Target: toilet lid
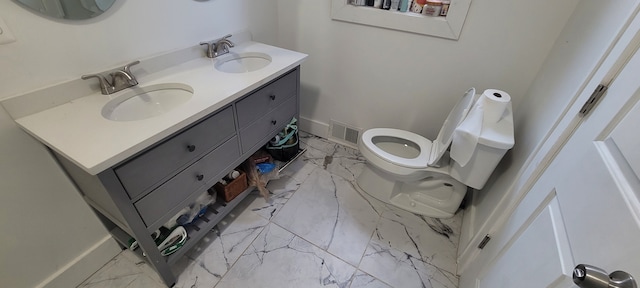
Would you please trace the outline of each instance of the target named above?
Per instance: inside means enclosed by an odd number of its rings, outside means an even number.
[[[362,139],[363,143],[367,148],[369,150],[382,159],[396,165],[411,168],[423,168],[427,166],[432,148],[432,142],[429,140],[417,134],[403,130],[388,128],[373,128],[365,131],[362,135]],[[419,154],[413,158],[406,158],[389,153],[374,143],[374,137],[389,137],[396,138],[400,141],[407,141],[412,142],[419,147]]]
[[[452,142],[453,134],[456,128],[466,117],[470,109],[473,104],[476,92],[473,87],[466,91],[466,92],[456,105],[450,112],[443,125],[437,137],[433,142],[432,152],[429,158],[428,165],[432,165],[440,160],[451,143]]]

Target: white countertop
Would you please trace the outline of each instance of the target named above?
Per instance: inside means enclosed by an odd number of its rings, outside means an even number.
[[[221,72],[213,68],[216,60],[203,57],[151,74],[137,78],[141,87],[162,83],[180,83],[192,86],[194,93],[190,100],[161,115],[142,120],[122,122],[105,119],[101,113],[102,107],[112,99],[126,93],[129,88],[107,96],[98,92],[34,114],[16,119],[17,124],[30,134],[92,175],[96,175],[151,145],[239,98],[249,92],[274,79],[302,63],[307,58],[306,54],[296,52],[255,42],[244,42],[231,49],[231,53],[260,52],[270,55],[273,61],[264,68],[251,72],[238,74]],[[131,69],[134,76],[136,72],[135,66]]]

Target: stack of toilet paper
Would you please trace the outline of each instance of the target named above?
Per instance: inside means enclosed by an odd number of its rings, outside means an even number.
[[[509,94],[503,91],[494,89],[486,89],[474,104],[465,119],[454,131],[450,154],[450,157],[463,167],[467,164],[473,155],[483,128],[492,125],[501,121],[511,103],[511,98]]]

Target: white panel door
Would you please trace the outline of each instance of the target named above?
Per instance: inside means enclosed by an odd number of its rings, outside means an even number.
[[[640,206],[638,200],[640,196],[640,128],[640,105],[637,101],[640,97],[640,54],[636,54],[634,58],[612,86],[606,97],[615,100],[629,99],[620,107],[609,107],[620,111],[616,113],[606,107],[598,107],[577,131],[560,153],[550,169],[558,174],[556,188],[567,233],[575,262],[594,265],[611,272],[615,270],[624,270],[640,278]]]
[[[597,107],[582,122],[522,202],[503,230],[483,253],[492,256],[470,281],[461,280],[461,288],[474,287],[498,288],[503,287],[575,287],[571,280],[573,267],[578,264],[588,264],[599,267],[609,272],[623,270],[640,278],[640,53],[636,53],[622,69]]]
[[[565,276],[572,267],[566,267],[565,262],[570,262],[570,256],[567,252],[567,241],[563,230],[555,224],[562,222],[557,197],[547,198],[539,212],[528,223],[518,237],[514,237],[508,245],[505,253],[499,257],[478,277],[476,287],[489,287],[493,288],[502,287],[535,288],[554,286],[559,283],[570,284],[570,280]],[[538,261],[526,261],[526,259],[535,259]]]

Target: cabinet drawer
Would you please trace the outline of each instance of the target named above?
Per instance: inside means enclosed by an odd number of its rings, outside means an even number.
[[[237,108],[238,122],[240,129],[249,125],[254,121],[258,119],[284,102],[297,93],[298,76],[297,69],[281,78],[270,84],[251,94],[237,103]]]
[[[238,146],[237,138],[235,136],[202,158],[150,193],[134,204],[147,227],[152,225],[162,217],[165,213],[181,203],[188,197],[199,189],[203,191],[202,186],[208,183],[212,184],[217,181],[230,165],[240,157]],[[190,203],[184,203],[185,206]]]
[[[115,172],[131,199],[133,199],[150,190],[162,180],[182,167],[218,145],[235,133],[235,129],[232,109],[229,107],[212,116],[159,145],[116,168]]]
[[[241,143],[243,153],[248,151],[256,145],[262,145],[266,143],[264,138],[269,136],[286,125],[297,112],[297,97],[293,97],[289,99],[275,110],[256,121],[244,129],[242,129],[240,133]]]

